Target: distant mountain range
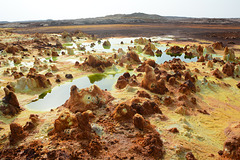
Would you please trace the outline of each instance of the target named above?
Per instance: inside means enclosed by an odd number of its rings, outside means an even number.
[[[26,21],[10,22],[4,21],[0,21],[0,28],[7,28],[12,27],[10,28],[29,27],[51,26],[55,26],[76,25],[81,25],[102,24],[128,24],[149,23],[175,23],[180,24],[182,23],[187,24],[185,23],[195,24],[240,24],[240,18],[194,18],[184,17],[166,16],[162,16],[154,14],[137,13],[133,13],[131,14],[121,14],[109,15],[104,17],[88,18],[75,19],[63,20],[50,20],[52,19],[44,20]]]

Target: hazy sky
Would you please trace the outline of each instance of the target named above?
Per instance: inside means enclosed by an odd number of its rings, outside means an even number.
[[[0,21],[11,21],[28,20],[51,19],[71,19],[103,16],[107,15],[120,13],[125,14],[136,12],[142,12],[150,14],[157,14],[165,16],[181,16],[194,17],[235,18],[240,18],[240,0],[144,0],[100,0],[1,0],[0,17]]]

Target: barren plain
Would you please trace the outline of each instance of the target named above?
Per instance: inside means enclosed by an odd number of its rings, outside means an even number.
[[[58,26],[14,28],[0,28],[0,84],[1,88],[0,95],[1,99],[0,106],[0,159],[185,159],[189,160],[202,159],[240,159],[240,47],[240,26],[231,24],[176,24],[140,23],[138,24],[109,24]]]

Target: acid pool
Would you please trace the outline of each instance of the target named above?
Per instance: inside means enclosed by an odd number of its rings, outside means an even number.
[[[65,84],[56,87],[51,90],[45,92],[41,94],[37,100],[26,105],[26,108],[30,110],[43,111],[50,111],[48,110],[54,109],[60,106],[66,102],[66,100],[68,100],[70,96],[70,89],[72,85],[75,85],[80,89],[84,88],[89,87],[94,84],[98,86],[102,89],[105,90],[105,89],[110,90],[114,89],[114,85],[118,78],[121,74],[110,75],[102,74],[95,74],[73,80],[72,82],[66,82]]]

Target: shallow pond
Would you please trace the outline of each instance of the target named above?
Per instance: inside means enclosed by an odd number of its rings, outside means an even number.
[[[140,46],[144,49],[144,45],[140,45],[132,43],[131,44],[131,40],[133,41],[140,37],[136,37],[134,38],[112,38],[106,39],[111,43],[111,47],[108,49],[104,49],[102,45],[105,40],[102,40],[101,43],[95,42],[95,46],[94,47],[90,47],[91,45],[91,43],[82,43],[82,45],[84,45],[86,49],[86,51],[91,51],[93,50],[97,52],[97,53],[102,52],[112,52],[116,51],[116,53],[118,49],[121,48],[126,52],[127,52],[128,47]],[[152,43],[155,44],[156,49],[160,49],[162,52],[163,53],[161,57],[154,56],[152,57],[147,55],[141,54],[142,56],[156,60],[157,63],[160,64],[165,63],[163,62],[171,60],[174,58],[179,58],[183,61],[188,63],[189,62],[195,62],[197,61],[197,57],[191,58],[185,58],[185,55],[183,54],[180,56],[175,56],[177,57],[171,56],[166,54],[165,50],[169,48],[169,47],[164,44]],[[173,40],[173,36],[168,35],[170,36],[160,37],[150,37],[151,40],[152,38],[152,41]],[[148,39],[150,39],[146,37],[142,37]],[[123,44],[120,43],[123,42]]]
[[[110,75],[104,74],[94,74],[88,76],[73,80],[72,82],[68,82],[60,86],[54,88],[41,94],[38,99],[25,106],[30,110],[43,111],[47,111],[51,109],[53,109],[64,104],[67,99],[69,98],[70,94],[70,89],[72,85],[76,85],[79,89],[89,87],[94,84],[98,85],[101,89],[106,90],[104,89],[111,90],[112,90],[118,78],[121,74]],[[127,52],[128,46],[132,47],[136,44],[130,42],[137,38],[111,38],[107,39],[109,40],[111,44],[111,48],[109,49],[104,49],[102,45],[102,44],[105,40],[104,41],[103,39],[101,43],[96,42],[94,47],[90,47],[91,43],[83,43],[81,44],[86,46],[86,51],[96,50],[98,52],[114,52],[111,50],[117,50],[121,48]],[[181,56],[173,57],[169,55],[167,55],[165,51],[165,50],[169,47],[164,44],[158,44],[156,43],[155,45],[157,49],[158,49],[162,50],[162,54],[161,57],[144,55],[141,52],[140,56],[143,61],[143,57],[148,58],[154,59],[159,64],[163,63],[166,61],[172,60],[174,58],[179,58],[183,61],[188,62],[192,62],[197,61],[197,57],[190,59],[183,57],[186,55],[182,54]],[[155,41],[166,40],[172,40],[172,37],[158,37],[150,37]],[[75,62],[76,60],[77,59],[70,60],[72,59],[69,59],[65,61]],[[145,45],[141,45],[142,49]],[[120,43],[123,42],[123,44]],[[78,52],[77,50],[76,53]]]
[[[38,99],[33,102],[32,102],[25,106],[26,108],[30,110],[43,111],[48,111],[50,110],[58,107],[65,103],[68,98],[69,100],[70,94],[70,89],[72,85],[76,85],[79,89],[89,87],[94,84],[95,84],[105,91],[105,89],[110,90],[112,90],[118,78],[121,74],[120,73],[113,75],[99,74],[95,74],[80,78],[76,79],[71,82],[67,82],[64,84],[60,86],[54,88],[41,94]]]

